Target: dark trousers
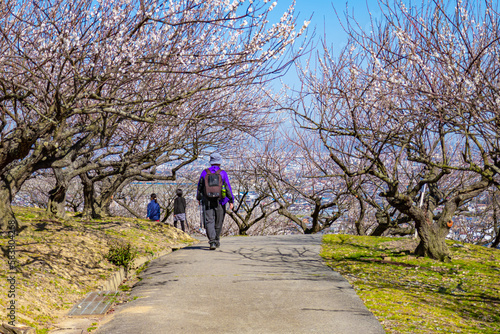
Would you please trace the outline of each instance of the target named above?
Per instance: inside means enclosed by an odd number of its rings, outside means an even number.
[[[220,244],[220,236],[222,229],[225,215],[226,211],[225,206],[221,205],[218,200],[214,201],[204,201],[204,217],[205,227],[210,244],[215,243],[218,247]]]
[[[185,226],[184,221],[180,221],[174,221],[174,227],[177,228],[177,226],[178,222],[180,222],[180,224],[182,231],[186,232],[185,231]]]

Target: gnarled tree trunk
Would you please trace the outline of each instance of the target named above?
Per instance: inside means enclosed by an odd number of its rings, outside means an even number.
[[[19,224],[15,216],[11,206],[12,197],[11,192],[9,188],[3,180],[0,180],[0,224],[2,232],[12,229],[9,223],[12,222],[14,223],[14,227],[17,231],[19,228]]]
[[[62,168],[52,168],[56,179],[56,185],[53,189],[49,191],[49,199],[47,205],[47,212],[51,215],[62,219],[66,218],[66,212],[65,208],[66,204],[66,195],[68,187],[68,181],[65,176],[63,172]]]
[[[366,231],[364,225],[364,219],[366,212],[366,206],[364,201],[358,196],[356,196],[356,200],[357,199],[360,206],[360,212],[358,217],[354,224],[358,235],[366,235]]]
[[[110,205],[112,201],[112,195],[108,196],[101,194],[98,198],[93,201],[93,209],[95,213],[95,215],[101,218],[106,217],[110,217],[112,216],[110,210]]]
[[[3,231],[8,228],[9,222],[14,222],[16,230],[20,230],[22,227],[16,219],[11,206],[12,201],[22,185],[33,173],[35,171],[42,168],[47,168],[47,166],[50,162],[49,160],[43,161],[39,155],[38,158],[40,160],[35,159],[12,167],[0,177],[0,223]]]
[[[389,203],[394,207],[414,221],[420,240],[419,244],[415,250],[416,256],[422,256],[445,262],[450,261],[449,251],[445,241],[446,236],[448,235],[449,229],[446,218],[451,219],[457,207],[456,202],[448,200],[448,204],[445,208],[439,220],[434,221],[433,205],[429,201],[428,205],[423,208],[414,204],[410,197],[406,196],[396,196],[398,197],[388,198]]]
[[[407,235],[414,234],[415,230],[410,227],[400,227],[400,224],[405,223],[409,223],[410,219],[406,216],[400,217],[394,220],[388,212],[380,210],[377,210],[375,215],[377,220],[378,225],[377,226],[370,235],[373,236],[381,236],[385,233],[391,235]]]
[[[95,193],[94,184],[93,180],[90,179],[86,173],[81,173],[80,177],[83,187],[84,207],[82,212],[82,216],[87,219],[94,219],[101,218],[97,214],[94,209]]]
[[[429,257],[437,260],[446,262],[450,261],[449,250],[445,239],[449,231],[449,227],[445,224],[440,223],[440,221],[435,222],[431,222],[427,221],[417,223],[417,229],[420,242],[415,251],[415,254],[419,256]]]

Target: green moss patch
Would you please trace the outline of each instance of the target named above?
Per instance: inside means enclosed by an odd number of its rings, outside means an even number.
[[[451,263],[444,263],[426,258],[418,258],[410,254],[416,246],[416,241],[405,238],[393,238],[338,235],[326,235],[323,240],[322,256],[330,267],[344,276],[353,286],[370,311],[378,318],[388,333],[500,333],[500,251],[479,246],[448,241],[452,258]]]

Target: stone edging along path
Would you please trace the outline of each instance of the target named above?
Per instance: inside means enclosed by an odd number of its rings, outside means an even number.
[[[117,271],[100,287],[100,291],[109,291],[118,290],[118,288],[123,282],[127,277],[134,275],[137,270],[143,265],[147,262],[168,254],[179,249],[188,246],[183,244],[179,244],[177,245],[173,245],[162,251],[135,259],[128,272],[125,271],[123,267],[122,267]]]
[[[197,242],[190,244],[177,244],[171,245],[162,251],[137,258],[133,262],[129,271],[127,273],[123,267],[113,273],[100,287],[99,291],[116,291],[126,278],[135,275],[136,271],[147,262],[171,253],[181,248],[184,248]],[[98,322],[104,315],[97,316],[93,315],[88,317],[82,316],[76,316],[74,317],[65,315],[61,322],[54,324],[55,329],[48,332],[51,334],[79,334],[87,332],[87,328],[92,327],[94,323]]]

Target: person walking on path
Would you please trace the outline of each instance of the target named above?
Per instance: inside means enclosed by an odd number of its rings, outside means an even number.
[[[174,203],[174,227],[178,228],[177,227],[177,223],[180,222],[181,229],[185,232],[186,210],[186,201],[183,195],[182,189],[177,189],[176,192],[177,197],[175,198]]]
[[[227,173],[221,169],[222,159],[220,153],[213,153],[210,157],[210,167],[202,171],[199,179],[197,191],[197,199],[203,210],[202,217],[210,246],[210,250],[214,250],[220,246],[220,236],[226,211],[227,202],[231,211],[233,207],[234,198]]]
[[[147,207],[147,218],[148,218],[153,221],[159,221],[160,219],[160,206],[157,201],[156,199],[157,197],[155,193],[153,193],[150,198],[151,200]]]

